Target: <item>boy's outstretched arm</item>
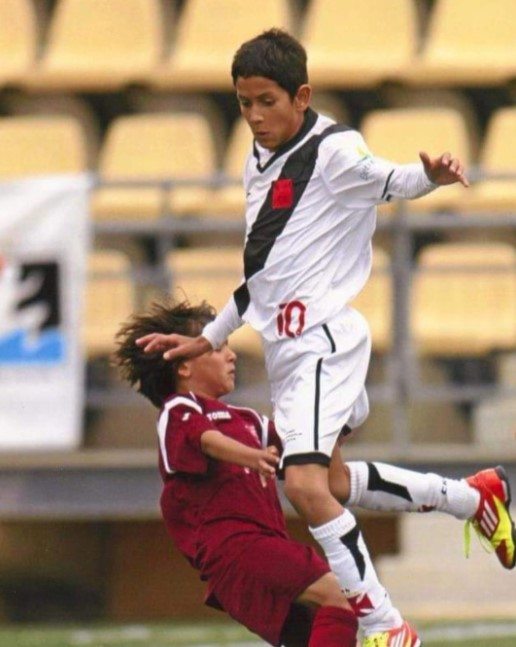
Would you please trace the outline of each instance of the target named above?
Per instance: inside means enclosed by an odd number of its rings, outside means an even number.
[[[197,357],[213,349],[211,344],[204,336],[192,337],[176,334],[151,333],[136,340],[137,345],[143,349],[145,353],[159,352],[163,352],[164,359],[173,360],[180,357],[185,359]]]
[[[276,448],[271,446],[264,449],[255,449],[226,436],[216,430],[206,430],[201,437],[201,448],[202,452],[214,459],[232,463],[257,471],[261,476],[266,478],[274,476],[279,462],[278,453]]]
[[[145,353],[162,352],[165,360],[172,361],[179,358],[186,359],[197,357],[204,353],[220,347],[227,339],[230,334],[243,324],[238,312],[234,298],[231,296],[227,303],[215,319],[206,325],[200,336],[190,337],[176,334],[151,333],[136,340],[137,345],[143,349]]]

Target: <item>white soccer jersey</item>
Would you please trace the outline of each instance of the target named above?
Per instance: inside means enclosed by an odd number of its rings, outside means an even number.
[[[203,334],[216,348],[245,320],[270,341],[301,335],[303,331],[325,322],[337,313],[361,291],[371,271],[371,240],[376,224],[376,204],[395,198],[413,198],[421,196],[435,188],[425,174],[421,164],[399,165],[372,156],[359,133],[309,109],[300,132],[274,153],[255,143],[246,163],[244,177],[246,196],[246,236],[244,252],[244,280],[216,319],[205,327]]]

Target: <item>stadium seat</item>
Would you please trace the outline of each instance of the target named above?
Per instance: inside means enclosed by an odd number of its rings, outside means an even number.
[[[289,0],[262,0],[256,3],[251,3],[247,0],[187,0],[179,21],[176,38],[170,57],[154,75],[153,80],[157,86],[178,89],[229,90],[232,86],[230,71],[231,62],[236,50],[242,42],[273,26],[286,28],[291,31],[292,25]]]
[[[417,48],[417,19],[415,3],[411,0],[400,0],[388,3],[383,0],[367,0],[360,2],[353,0],[312,0],[307,10],[303,28],[302,40],[308,52],[310,81],[318,88],[331,87],[362,87],[373,86],[382,81],[396,79],[411,62]]]
[[[87,150],[84,133],[78,121],[72,117],[44,116],[15,116],[0,118],[0,179],[10,179],[36,175],[81,172],[87,170]]]
[[[485,180],[474,186],[468,191],[466,207],[469,211],[475,211],[498,212],[503,211],[516,212],[516,107],[501,109],[494,114],[489,123],[479,162],[480,169],[486,173],[514,173],[514,179],[498,180]]]
[[[239,219],[243,219],[245,214],[245,195],[242,180],[243,171],[246,158],[252,147],[252,134],[248,125],[241,116],[235,123],[230,136],[223,163],[223,172],[227,178],[233,180],[236,184],[230,184],[214,191],[210,204],[210,213],[219,217]]]
[[[405,78],[410,82],[417,85],[468,85],[481,86],[501,84],[516,77],[516,41],[514,31],[516,20],[516,3],[512,0],[437,0],[431,16],[429,32],[426,39],[426,45],[421,55]]]
[[[132,180],[155,181],[197,177],[208,178],[216,169],[215,153],[208,121],[200,115],[191,113],[165,114],[154,113],[143,115],[131,115],[118,118],[111,125],[101,152],[99,173],[102,180],[111,181]],[[179,187],[170,191],[158,186],[144,187],[101,187],[92,198],[92,212],[96,219],[112,218],[133,219],[157,218],[166,213],[171,213],[175,216],[187,215],[205,210],[208,203],[209,190],[201,186]]]
[[[118,251],[110,250],[100,250],[92,253],[88,260],[88,272],[85,301],[85,314],[82,335],[83,344],[88,358],[111,354],[114,348],[114,336],[120,325],[133,312],[135,304],[135,294],[134,287],[131,277],[131,265],[126,255]]]
[[[96,167],[100,143],[100,125],[94,110],[83,97],[65,94],[46,94],[7,93],[1,103],[8,114],[14,116],[28,116],[67,117],[75,119],[79,123],[84,135],[84,139],[87,151],[88,167]]]
[[[460,159],[468,167],[471,162],[470,144],[467,129],[461,114],[453,109],[442,108],[409,108],[375,111],[367,115],[362,123],[361,132],[374,155],[399,163],[419,162],[419,151],[425,151],[434,156],[449,151]],[[466,193],[462,185],[455,185],[443,187],[420,199],[411,201],[407,205],[411,212],[421,212],[455,210],[460,210]],[[391,213],[395,206],[383,207],[383,213]]]
[[[238,247],[215,248],[210,247],[187,249],[176,249],[169,253],[167,260],[167,265],[170,272],[174,297],[181,301],[186,298],[194,304],[206,299],[219,312],[242,280],[243,272],[242,249]],[[232,347],[237,351],[256,356],[262,353],[260,336],[248,325],[244,325],[232,334],[229,340]]]
[[[480,144],[481,135],[478,116],[474,103],[463,93],[453,88],[419,88],[403,86],[390,86],[382,89],[381,96],[386,108],[390,109],[411,108],[441,109],[446,108],[459,113],[467,130],[472,157],[476,159]]]
[[[226,146],[227,131],[226,116],[211,96],[206,93],[198,92],[183,93],[146,91],[141,88],[133,92],[128,93],[129,107],[128,112],[141,114],[156,113],[192,113],[199,114],[209,122],[210,130],[215,147],[217,160],[221,160]]]
[[[0,5],[0,86],[11,84],[17,85],[33,64],[36,56],[38,32],[37,27],[37,18],[32,0],[1,0]]]
[[[373,265],[371,275],[365,287],[351,304],[355,308],[362,313],[367,320],[371,329],[373,348],[376,352],[383,354],[390,349],[392,341],[392,319],[393,295],[390,257],[382,248],[375,247],[373,253]]]
[[[27,81],[29,87],[49,91],[60,89],[102,91],[119,89],[131,83],[143,83],[158,64],[164,48],[163,25],[160,0],[59,0],[51,21],[47,45],[42,59]]]
[[[481,243],[477,244],[456,243],[430,245],[422,251],[414,278],[411,309],[413,322],[413,332],[417,348],[421,354],[443,356],[480,356],[491,352],[516,348],[516,247],[502,243]]]

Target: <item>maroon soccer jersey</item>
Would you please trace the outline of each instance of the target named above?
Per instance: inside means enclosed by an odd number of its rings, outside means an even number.
[[[312,548],[293,541],[288,536],[274,480],[268,479],[264,485],[256,471],[229,463],[211,459],[201,451],[200,439],[204,431],[214,429],[248,446],[258,448],[273,444],[281,451],[281,444],[272,423],[252,410],[228,405],[220,401],[196,396],[191,394],[173,394],[165,403],[158,422],[160,449],[160,469],[164,483],[161,499],[162,514],[169,533],[178,548],[200,572],[208,585],[205,603],[221,609],[272,645],[278,646],[283,643],[283,632],[295,630],[296,645],[307,644],[310,631],[310,612],[294,603],[301,592],[329,571],[329,567]]]
[[[228,405],[218,400],[203,398],[189,394],[174,394],[165,403],[158,422],[160,446],[160,469],[164,484],[161,500],[162,513],[169,532],[180,550],[205,577],[209,577],[211,560],[221,545],[228,537],[260,530],[286,537],[286,529],[274,479],[267,479],[265,485],[255,471],[233,464],[211,459],[201,451],[200,438],[205,431],[214,429],[250,447],[261,448],[274,443],[281,452],[281,443],[275,432],[273,424],[253,410]]]

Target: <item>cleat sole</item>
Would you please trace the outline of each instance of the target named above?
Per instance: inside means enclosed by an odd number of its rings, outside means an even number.
[[[516,527],[514,522],[510,514],[509,508],[511,504],[512,499],[511,494],[511,488],[509,480],[507,474],[505,470],[502,466],[498,466],[494,469],[501,480],[506,494],[506,499],[504,503],[506,509],[509,516],[511,520],[512,532],[512,540],[515,546],[516,544]],[[515,552],[514,558],[511,564],[504,567],[508,570],[513,569],[516,565],[516,550]]]

